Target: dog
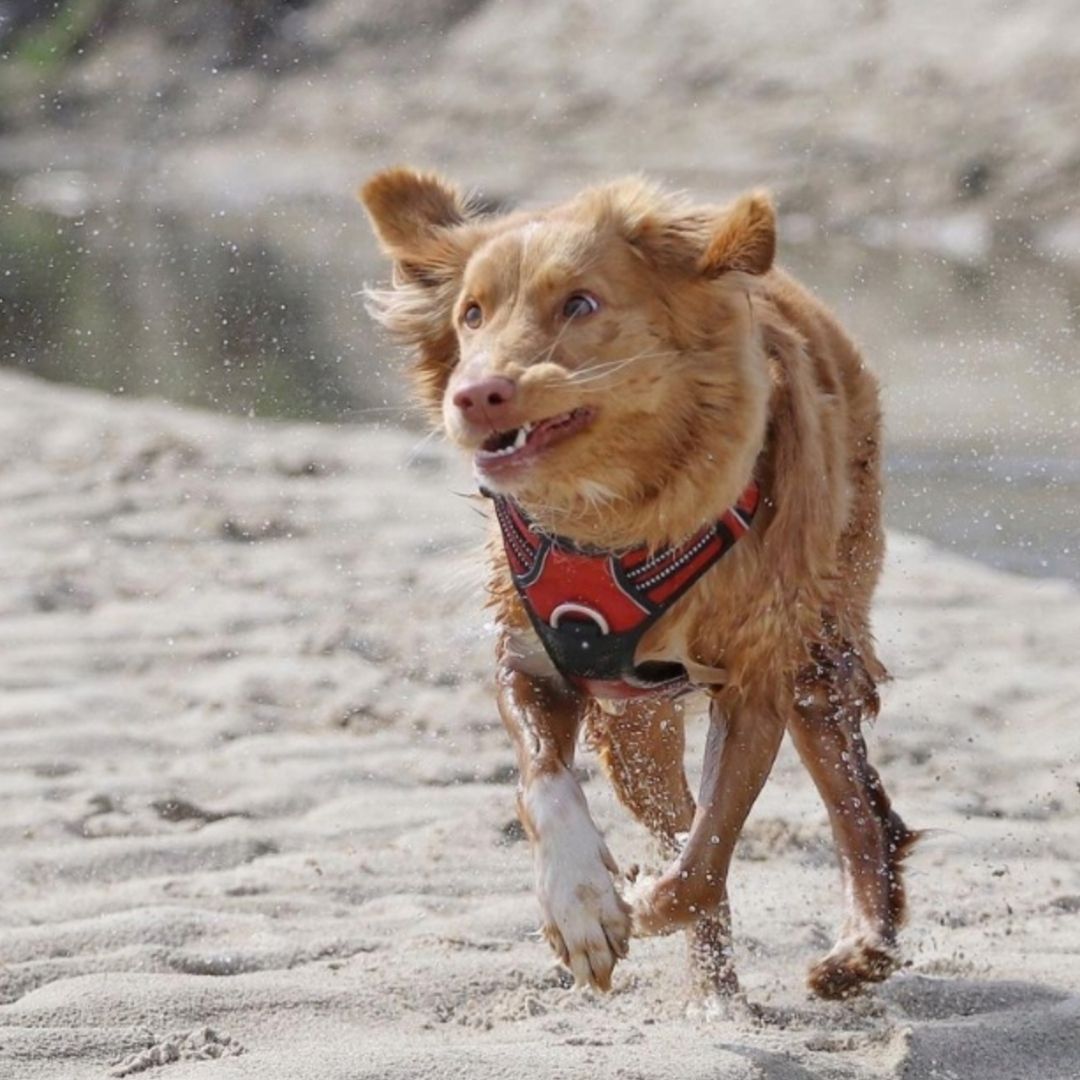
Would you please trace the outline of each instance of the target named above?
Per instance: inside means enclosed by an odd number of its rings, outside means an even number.
[[[887,977],[898,965],[897,932],[906,911],[900,865],[917,837],[896,814],[868,757],[860,726],[878,713],[877,684],[887,675],[875,652],[868,615],[883,556],[879,388],[855,346],[826,307],[774,263],[777,218],[768,195],[754,191],[725,206],[698,205],[636,177],[596,186],[550,209],[486,214],[436,174],[394,168],[371,177],[359,194],[394,275],[388,288],[367,290],[370,311],[396,339],[415,351],[415,390],[451,442],[472,456],[477,479],[492,508],[489,591],[497,626],[497,706],[518,754],[518,815],[531,842],[544,935],[578,984],[606,990],[632,936],[688,930],[693,971],[706,991],[728,996],[739,988],[732,957],[727,875],[737,838],[787,732],[827,807],[844,882],[846,913],[837,943],[808,973],[810,990],[825,998],[843,998]],[[658,839],[670,863],[661,876],[626,885],[590,813],[572,765],[583,733],[594,748],[619,800]],[[683,769],[685,694],[708,698],[709,726],[699,798],[694,802]]]

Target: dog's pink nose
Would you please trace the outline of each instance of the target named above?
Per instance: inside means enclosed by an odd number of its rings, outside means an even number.
[[[460,387],[454,394],[452,400],[468,422],[475,424],[487,423],[497,425],[502,415],[506,412],[516,393],[516,384],[511,379],[501,376],[490,376]]]

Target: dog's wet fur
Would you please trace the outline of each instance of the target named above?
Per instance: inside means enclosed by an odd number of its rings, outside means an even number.
[[[360,194],[394,273],[391,287],[369,292],[371,310],[396,338],[415,349],[415,388],[451,441],[473,456],[481,483],[516,500],[542,530],[608,550],[677,543],[722,514],[756,478],[763,501],[750,533],[649,631],[636,655],[723,674],[699,690],[709,696],[710,726],[699,799],[693,800],[683,771],[683,706],[664,697],[642,697],[612,705],[571,688],[546,660],[513,585],[494,525],[490,547],[490,598],[500,630],[496,677],[500,714],[516,745],[520,769],[519,814],[532,842],[545,937],[579,982],[606,990],[632,936],[688,929],[695,972],[705,989],[728,995],[739,986],[732,963],[726,878],[735,842],[787,731],[826,804],[844,877],[847,909],[837,944],[810,970],[809,987],[823,997],[844,997],[888,976],[897,965],[896,934],[905,914],[900,864],[916,838],[895,812],[867,755],[860,727],[878,713],[877,683],[885,676],[870,633],[869,610],[882,559],[879,390],[857,349],[826,307],[774,264],[777,221],[769,197],[755,191],[726,206],[697,205],[636,178],[596,186],[551,209],[481,214],[457,188],[436,175],[395,168],[372,177]],[[620,800],[659,840],[671,861],[663,875],[626,884],[593,821],[571,766],[583,730],[595,748]]]

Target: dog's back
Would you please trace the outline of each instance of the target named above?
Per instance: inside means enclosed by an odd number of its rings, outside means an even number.
[[[869,627],[870,603],[883,561],[884,541],[881,507],[881,412],[877,379],[862,358],[861,353],[828,308],[787,273],[775,268],[762,283],[772,308],[789,333],[781,335],[788,346],[770,350],[770,362],[782,371],[785,364],[808,364],[818,394],[822,439],[830,481],[828,488],[842,524],[836,543],[836,584],[832,593],[834,612],[842,636],[854,642],[876,678],[885,675],[875,653]],[[791,349],[790,333],[802,338],[802,348]],[[779,376],[790,385],[790,377]]]

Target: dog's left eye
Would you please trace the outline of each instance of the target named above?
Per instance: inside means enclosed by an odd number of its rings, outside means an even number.
[[[564,317],[569,319],[582,317],[596,312],[599,308],[599,301],[589,293],[577,292],[568,297],[564,304],[562,312]]]

